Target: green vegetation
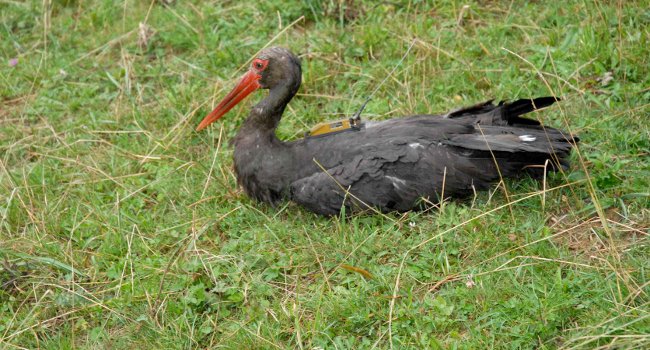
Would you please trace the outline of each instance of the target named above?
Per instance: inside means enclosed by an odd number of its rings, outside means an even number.
[[[191,348],[326,349],[650,348],[650,265],[648,240],[650,221],[650,2],[585,0],[549,1],[363,1],[110,1],[0,1],[0,348],[87,349]],[[303,57],[304,85],[287,110],[278,135],[285,139],[297,138],[314,123],[352,114],[401,57],[414,37],[417,41],[409,56],[369,103],[365,116],[380,119],[412,113],[435,113],[493,98],[506,99],[554,94],[565,98],[562,103],[533,116],[548,124],[579,134],[582,140],[570,171],[550,176],[544,184],[521,178],[467,200],[437,203],[423,213],[320,218],[291,203],[275,208],[249,200],[235,185],[229,141],[261,91],[202,133],[192,131],[200,120],[231,87],[249,58],[266,45],[284,45]]]

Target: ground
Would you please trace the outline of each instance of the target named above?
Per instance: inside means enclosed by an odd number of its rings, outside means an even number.
[[[0,1],[0,348],[89,349],[186,348],[402,349],[445,348],[627,349],[650,347],[649,227],[650,2],[646,1],[382,1],[107,1]],[[414,113],[436,113],[494,98],[499,100],[548,95],[562,96],[563,102],[532,116],[581,137],[570,168],[539,183],[527,178],[512,180],[463,201],[430,202],[426,211],[401,214],[322,218],[289,203],[274,207],[252,201],[235,185],[230,140],[261,91],[202,133],[193,128],[230,88],[254,54],[267,45],[284,45],[301,56],[304,74],[303,86],[287,110],[278,133],[282,139],[297,139],[315,123],[351,115],[415,42],[411,52],[370,101],[363,117],[376,120]]]

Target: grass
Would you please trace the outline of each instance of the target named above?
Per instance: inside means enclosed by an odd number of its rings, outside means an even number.
[[[256,2],[220,1],[45,1],[0,1],[0,348],[86,349],[115,348],[294,348],[298,349],[423,348],[475,349],[494,348],[632,349],[650,347],[649,225],[650,2],[644,1],[436,1],[355,2],[347,1]],[[248,59],[266,45],[285,45],[303,59],[304,85],[289,106],[278,133],[282,139],[296,138],[317,122],[352,114],[399,60],[414,37],[417,41],[408,57],[366,107],[366,118],[380,119],[412,113],[436,113],[492,98],[507,99],[553,94],[566,99],[558,106],[534,115],[545,123],[579,134],[582,140],[571,169],[542,183],[526,179],[506,182],[507,197],[499,187],[467,201],[448,201],[425,212],[333,218],[320,218],[291,203],[275,208],[249,200],[236,185],[229,142],[258,94],[205,132],[194,133],[194,126],[228,90]]]

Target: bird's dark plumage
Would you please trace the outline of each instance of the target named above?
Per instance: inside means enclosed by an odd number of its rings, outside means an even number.
[[[235,168],[238,180],[248,195],[258,200],[273,203],[285,198],[293,200],[311,211],[326,215],[338,214],[343,205],[352,211],[373,207],[383,211],[406,211],[414,208],[422,196],[436,201],[440,197],[461,197],[486,188],[501,177],[512,177],[527,172],[538,173],[548,159],[555,168],[565,166],[575,139],[559,130],[542,126],[536,120],[521,118],[523,114],[551,105],[557,100],[553,97],[526,99],[495,105],[491,101],[441,115],[418,115],[368,123],[360,130],[303,139],[292,142],[283,142],[276,137],[275,131],[286,105],[297,91],[301,81],[300,61],[286,49],[272,48],[263,51],[258,57],[266,65],[264,71],[257,71],[260,87],[270,89],[269,95],[254,107],[235,138]]]

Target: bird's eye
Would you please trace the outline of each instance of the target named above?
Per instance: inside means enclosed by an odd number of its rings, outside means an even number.
[[[256,70],[261,71],[265,69],[268,63],[268,61],[267,60],[257,59],[253,61],[252,65]]]

